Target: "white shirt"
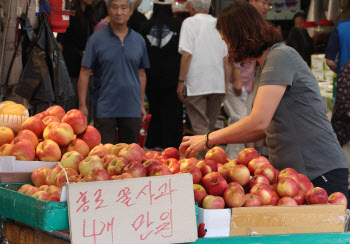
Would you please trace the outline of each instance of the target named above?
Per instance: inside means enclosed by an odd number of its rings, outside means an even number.
[[[217,19],[207,14],[196,14],[195,16],[185,19],[181,28],[179,46],[179,52],[182,54],[184,50],[192,55],[191,61],[185,81],[187,88],[187,95],[192,96],[199,95],[225,93],[225,82],[223,58],[227,55],[227,47],[216,28]]]

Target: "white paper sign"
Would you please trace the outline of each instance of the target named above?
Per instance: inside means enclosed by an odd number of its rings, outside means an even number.
[[[68,185],[68,199],[71,240],[72,244],[77,244],[81,243],[88,244],[94,244],[101,243],[106,244],[123,243],[171,243],[194,242],[197,238],[197,233],[192,176],[189,174],[181,174],[177,175],[156,177],[148,177],[111,181],[107,181],[72,184]]]

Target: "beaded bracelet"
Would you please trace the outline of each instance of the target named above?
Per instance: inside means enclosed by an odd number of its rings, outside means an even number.
[[[206,139],[205,146],[206,144],[206,149],[211,149],[216,145],[214,145],[211,147],[210,148],[208,143],[209,141],[209,134],[212,132],[208,132],[206,135]]]

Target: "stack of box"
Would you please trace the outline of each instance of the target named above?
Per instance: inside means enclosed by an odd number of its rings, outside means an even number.
[[[333,98],[333,78],[336,74],[328,68],[327,64],[326,66],[325,54],[313,54],[315,55],[311,55],[311,65],[312,71],[319,83],[321,93],[322,97]]]

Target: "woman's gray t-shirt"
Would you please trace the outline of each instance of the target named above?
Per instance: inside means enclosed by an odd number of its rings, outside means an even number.
[[[262,67],[257,71],[254,90],[254,97],[255,97],[258,87],[266,85],[287,85],[287,88],[280,102],[269,126],[266,131],[267,138],[266,142],[269,149],[269,158],[272,165],[279,170],[286,168],[293,168],[299,172],[304,174],[311,180],[328,172],[334,169],[344,168],[348,168],[344,154],[339,144],[330,122],[327,117],[317,81],[313,74],[305,62],[294,49],[281,43],[273,45],[267,54]]]

